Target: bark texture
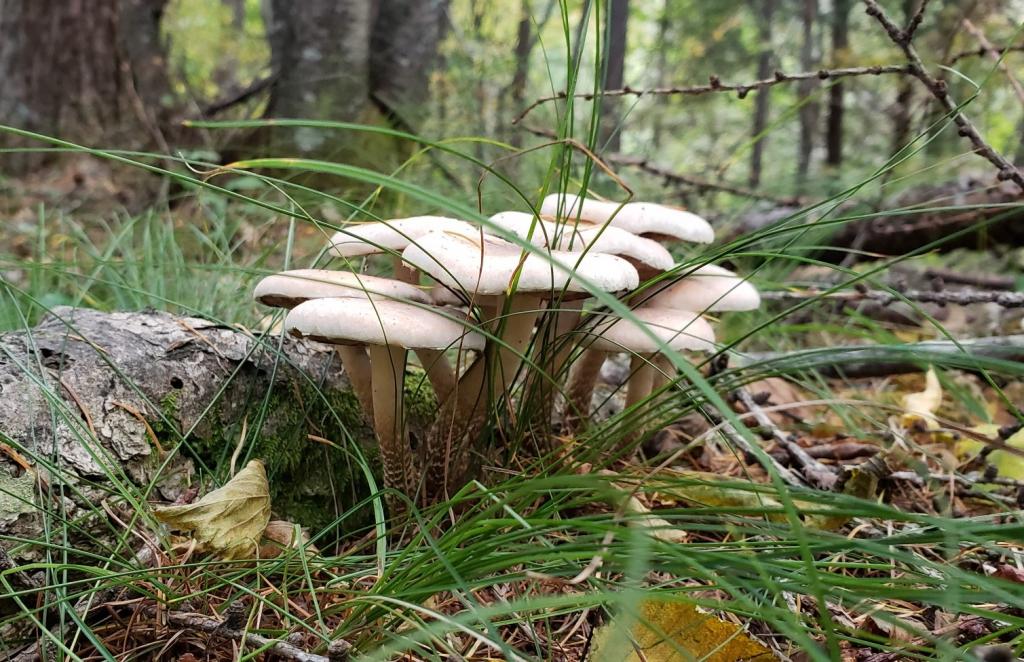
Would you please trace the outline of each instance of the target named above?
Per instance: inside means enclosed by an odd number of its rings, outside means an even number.
[[[751,151],[749,186],[754,189],[758,188],[761,181],[763,156],[767,139],[766,130],[768,125],[770,97],[771,92],[770,87],[757,91],[751,134],[754,141]],[[771,74],[774,52],[772,42],[773,38],[772,23],[778,0],[754,0],[757,13],[760,44],[761,49],[758,57],[757,80],[767,79]]]
[[[0,123],[76,141],[128,148],[151,146],[162,141],[159,132],[163,129],[170,111],[167,105],[171,90],[166,73],[163,47],[159,35],[159,23],[167,0],[94,0],[88,3],[53,0],[0,0],[0,87]],[[24,153],[5,156],[5,172],[9,174],[27,171],[41,164],[47,155]],[[22,146],[30,143],[8,136],[0,136],[0,147]]]
[[[101,538],[112,536],[98,504],[118,502],[111,478],[140,486],[155,484],[149,499],[174,500],[192,483],[197,470],[225,461],[244,437],[243,452],[267,461],[275,512],[309,526],[326,526],[365,489],[344,447],[353,440],[371,451],[372,438],[334,352],[328,346],[286,339],[275,336],[257,337],[246,331],[205,320],[154,312],[104,313],[83,309],[57,308],[31,332],[0,334],[0,536],[37,537],[42,529],[41,508],[63,508],[62,519],[92,518]],[[332,441],[337,447],[309,440],[309,434]],[[26,459],[33,466],[28,470],[19,465]]]

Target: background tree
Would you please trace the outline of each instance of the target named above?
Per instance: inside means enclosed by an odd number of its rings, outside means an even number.
[[[768,124],[770,97],[770,87],[757,92],[751,135],[754,141],[751,152],[749,183],[752,188],[757,188],[761,181],[763,156],[767,141],[765,133]],[[756,14],[758,18],[758,31],[760,46],[756,75],[757,79],[766,79],[771,75],[774,50],[772,42],[773,35],[772,24],[778,0],[754,0]]]
[[[86,4],[56,0],[0,0],[0,88],[0,123],[80,142],[130,148],[166,145],[164,134],[168,130],[175,109],[159,27],[168,0],[94,0]],[[5,156],[7,172],[22,172],[41,164],[47,156],[38,152]],[[19,146],[26,142],[0,135],[0,146]]]

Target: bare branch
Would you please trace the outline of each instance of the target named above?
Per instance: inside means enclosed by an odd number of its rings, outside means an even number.
[[[669,182],[687,186],[700,190],[709,190],[718,191],[738,196],[768,201],[783,206],[801,206],[805,201],[800,197],[778,197],[732,184],[712,181],[686,174],[675,172],[663,167],[650,163],[647,159],[614,154],[605,157],[608,162],[623,166],[635,167],[650,174],[660,177]]]
[[[972,23],[969,19],[965,18],[962,23],[965,29],[980,43],[982,48],[985,49],[989,56],[1006,76],[1019,100],[1024,106],[1024,87],[1002,59],[1002,56],[996,48],[987,38],[983,31]]]
[[[572,97],[589,101],[597,96],[605,97],[682,95],[697,96],[711,93],[734,92],[742,99],[751,92],[783,83],[805,80],[823,80],[838,79],[857,76],[895,74],[910,75],[914,73],[909,65],[885,65],[878,66],[839,68],[789,74],[779,71],[775,72],[774,77],[741,84],[732,84],[724,83],[716,76],[712,76],[708,84],[684,87],[669,87],[638,89],[627,87],[621,89],[605,90],[599,94],[591,93],[575,93]],[[546,103],[565,99],[569,96],[565,91],[537,99],[521,112],[511,123],[517,124],[536,108]]]
[[[904,32],[904,37],[908,42],[912,40],[923,19],[929,0],[921,0],[917,10],[908,22],[908,24]]]
[[[960,135],[969,139],[974,146],[974,151],[985,158],[997,168],[999,180],[1011,180],[1024,192],[1024,175],[1009,161],[986,143],[976,128],[960,109],[958,104],[950,97],[946,82],[933,77],[927,72],[921,59],[911,42],[908,33],[897,26],[875,0],[863,0],[868,14],[876,19],[892,40],[904,53],[910,66],[910,73],[920,81],[947,111],[953,122],[957,125]]]
[[[991,52],[986,47],[981,47],[974,49],[961,51],[953,55],[949,61],[950,65],[954,64],[963,59],[971,57],[978,57],[987,55]],[[1024,45],[1017,45],[997,48],[995,52],[1002,56],[1012,52],[1024,52]]]

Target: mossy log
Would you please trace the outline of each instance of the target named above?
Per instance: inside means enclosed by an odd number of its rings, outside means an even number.
[[[368,492],[360,455],[376,466],[372,434],[333,350],[329,346],[254,332],[202,319],[157,312],[105,313],[84,309],[56,308],[32,331],[0,334],[0,536],[36,539],[43,533],[44,509],[65,521],[90,522],[85,530],[113,530],[103,515],[103,503],[120,509],[126,490],[151,500],[174,500],[215,471],[222,480],[233,453],[239,452],[237,467],[248,457],[262,457],[267,464],[276,514],[311,527],[326,526]],[[415,401],[434,398],[421,378],[414,381],[411,413],[430,411],[430,404]]]

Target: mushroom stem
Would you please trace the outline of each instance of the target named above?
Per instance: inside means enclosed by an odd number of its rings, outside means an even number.
[[[456,381],[454,368],[441,350],[420,349],[414,350],[428,376],[435,393],[438,403],[444,402],[452,391]],[[394,274],[396,279],[406,283],[418,286],[420,281],[420,273],[418,269],[408,266],[402,259],[400,255],[394,255],[392,261]]]
[[[630,375],[628,381],[625,408],[628,409],[642,403],[651,393],[655,370],[653,363],[653,357],[637,354],[633,354],[630,361]]]
[[[444,350],[426,349],[417,349],[416,353],[430,381],[439,404],[445,402],[456,387],[457,378],[453,367],[445,355]]]
[[[470,366],[458,381],[452,395],[440,410],[426,438],[424,450],[428,485],[440,495],[447,493],[449,486],[462,479],[469,467],[468,447],[480,434],[487,422],[486,406],[499,395],[508,391],[521,364],[523,355],[529,343],[541,302],[540,295],[520,294],[512,297],[508,304],[508,315],[495,324],[495,332],[500,331],[501,346],[491,342],[485,353]]]
[[[563,413],[563,427],[569,432],[577,430],[589,416],[593,394],[602,367],[607,355],[605,351],[587,347],[582,353],[575,363],[566,391],[566,401]]]
[[[372,385],[374,416],[374,426],[381,452],[385,486],[409,493],[418,486],[414,469],[413,456],[405,435],[404,420],[404,378],[407,352],[404,348],[370,344],[369,349],[372,372]],[[401,509],[400,503],[394,499],[388,499],[391,506]]]
[[[337,345],[336,350],[339,356],[346,375],[365,415],[372,420],[374,416],[374,412],[371,373],[371,364],[365,347],[361,345]]]
[[[676,369],[669,358],[664,354],[658,354],[652,360],[654,369],[653,378],[651,386],[651,392],[658,391],[671,381],[676,373]]]
[[[543,333],[542,351],[537,354],[545,360],[542,366],[543,372],[533,375],[528,393],[534,394],[539,400],[534,423],[542,430],[550,427],[559,384],[566,380],[565,368],[577,345],[569,335],[580,321],[583,299],[571,301],[553,301],[548,305],[560,307],[552,313],[554,318],[550,324],[538,329],[538,334]]]

